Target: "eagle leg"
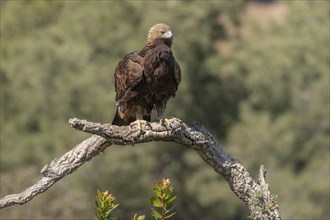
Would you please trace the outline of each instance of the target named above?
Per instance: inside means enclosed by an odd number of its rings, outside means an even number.
[[[160,121],[160,123],[166,127],[166,128],[169,127],[170,122],[169,121],[166,117],[165,119],[164,113],[165,113],[166,102],[156,103],[157,116]]]
[[[157,117],[158,119],[162,119],[166,118],[164,116],[166,103],[164,102],[158,102],[160,103],[156,103],[155,105],[157,113]]]
[[[146,126],[147,125],[147,121],[145,120],[143,120],[143,116],[142,111],[137,111],[136,114],[136,120],[129,125],[133,128],[136,124],[140,129],[141,131],[142,129],[142,125]]]

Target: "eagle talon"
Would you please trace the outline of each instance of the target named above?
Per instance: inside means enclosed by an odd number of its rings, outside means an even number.
[[[139,129],[142,130],[142,126],[143,124],[145,128],[148,124],[148,122],[144,120],[137,120],[133,122],[130,124],[130,126],[132,129],[136,126],[138,126]]]
[[[170,128],[170,123],[169,119],[165,118],[161,118],[163,119],[160,119],[160,124],[161,122],[162,126],[165,126],[166,128]]]

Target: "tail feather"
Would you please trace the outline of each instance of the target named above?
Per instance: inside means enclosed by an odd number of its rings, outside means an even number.
[[[143,120],[150,122],[151,120],[151,116],[149,115],[144,115],[143,118]]]
[[[112,125],[122,126],[127,124],[126,123],[123,119],[119,117],[118,110],[117,110],[113,120],[112,123]]]

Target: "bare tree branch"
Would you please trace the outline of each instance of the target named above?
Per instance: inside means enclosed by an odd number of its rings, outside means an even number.
[[[183,145],[196,151],[205,162],[226,179],[232,191],[249,207],[252,219],[280,219],[278,204],[274,196],[271,195],[268,185],[265,180],[265,176],[266,170],[262,164],[259,175],[259,181],[255,182],[241,163],[224,151],[224,149],[216,142],[211,134],[199,123],[195,123],[190,127],[177,118],[173,118],[163,123],[154,122],[140,125],[134,124],[119,127],[109,124],[104,124],[89,122],[85,120],[74,119],[70,119],[69,123],[75,128],[94,135],[79,144],[60,158],[54,160],[43,168],[41,172],[44,176],[38,183],[19,194],[9,195],[0,200],[0,209],[15,204],[24,204],[38,194],[43,192],[63,177],[73,172],[77,169],[84,163],[103,151],[109,146],[114,144],[119,145],[131,145],[153,141],[165,141],[178,143]]]
[[[72,150],[71,150],[59,158],[54,159],[50,164],[45,166],[41,171],[44,177],[37,182],[37,183],[18,194],[12,194],[6,196],[0,200],[0,209],[16,204],[25,204],[39,194],[42,193],[52,186],[52,185],[65,176],[73,172],[77,169],[83,164],[101,152],[110,145],[104,138],[94,135],[75,146]]]

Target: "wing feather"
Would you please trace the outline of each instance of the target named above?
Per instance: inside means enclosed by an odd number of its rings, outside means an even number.
[[[139,56],[136,52],[134,52],[127,55],[120,61],[116,67],[115,72],[115,83],[116,97],[116,101],[117,101],[125,96],[125,93],[134,89],[139,83],[143,78],[143,58]]]
[[[181,81],[181,69],[178,63],[175,61],[174,77],[176,85],[176,89],[177,89]]]

